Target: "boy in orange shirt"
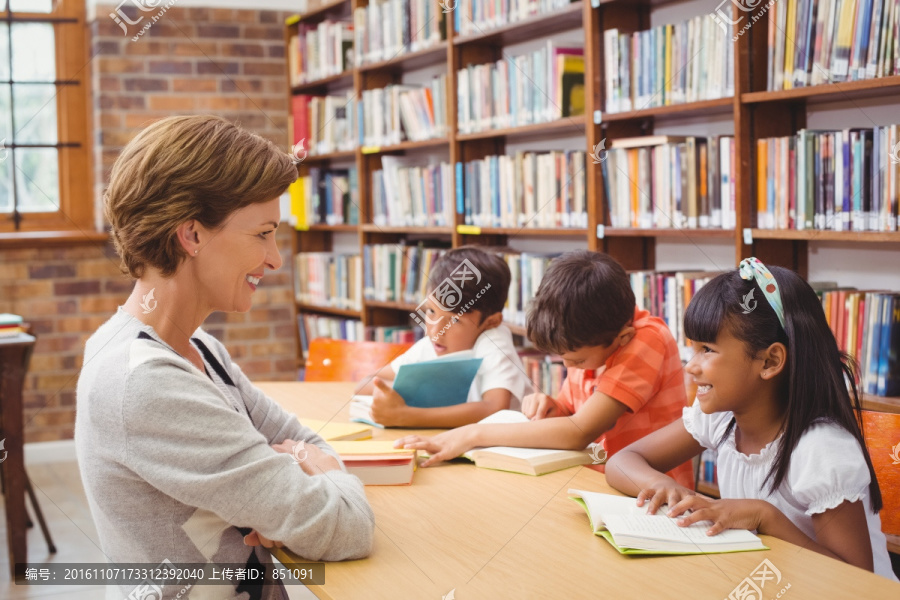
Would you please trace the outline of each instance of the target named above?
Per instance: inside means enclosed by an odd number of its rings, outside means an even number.
[[[574,251],[555,259],[545,274],[529,312],[526,334],[537,348],[561,355],[568,372],[557,399],[538,392],[523,399],[523,411],[532,422],[513,424],[471,424],[428,438],[412,435],[398,440],[395,445],[426,450],[432,455],[423,466],[454,458],[474,447],[505,446],[569,449],[583,449],[593,442],[602,446],[606,456],[611,456],[632,442],[680,418],[686,402],[684,375],[676,343],[664,321],[637,307],[627,274],[618,263],[607,255],[588,251]],[[682,485],[693,490],[693,476],[690,463],[683,463],[668,473]]]

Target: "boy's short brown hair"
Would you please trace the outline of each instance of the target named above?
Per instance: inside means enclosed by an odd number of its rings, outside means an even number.
[[[552,261],[541,282],[537,293],[530,306],[527,321],[527,337],[539,348],[545,351],[561,354],[584,347],[609,346],[624,326],[633,319],[635,308],[635,297],[627,274],[621,265],[606,254],[582,250],[565,253]]]
[[[446,251],[433,265],[428,277],[428,293],[440,304],[454,313],[468,306],[467,312],[480,311],[480,322],[491,315],[501,312],[506,304],[511,278],[510,270],[506,262],[496,254],[470,245]]]
[[[177,239],[176,230],[183,223],[194,219],[213,231],[223,226],[232,213],[249,205],[273,200],[282,194],[298,175],[297,169],[286,152],[280,151],[275,144],[220,117],[199,115],[169,117],[153,123],[138,134],[123,150],[113,166],[104,200],[105,214],[111,226],[111,236],[122,263],[122,270],[139,279],[149,266],[158,269],[165,278],[173,275],[186,255]]]

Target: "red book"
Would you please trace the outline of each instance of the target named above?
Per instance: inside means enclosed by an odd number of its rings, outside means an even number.
[[[292,111],[294,128],[293,137],[293,145],[300,141],[309,139],[309,111],[308,109],[310,96],[306,95],[295,95],[292,99]],[[308,143],[303,146],[308,149]]]

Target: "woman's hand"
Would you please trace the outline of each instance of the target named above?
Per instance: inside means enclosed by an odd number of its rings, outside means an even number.
[[[429,458],[420,465],[424,468],[440,462],[458,457],[475,446],[473,440],[476,425],[472,424],[447,431],[430,438],[416,435],[406,436],[394,442],[394,447],[411,448],[422,450],[430,454]]]
[[[697,495],[692,495],[684,498],[676,504],[671,504],[667,516],[676,517],[690,510],[690,514],[677,519],[678,526],[687,526],[704,520],[713,522],[706,533],[711,536],[728,529],[760,530],[771,506],[768,502],[761,500],[733,499],[717,500]]]
[[[248,546],[256,546],[261,545],[266,548],[270,549],[274,547],[281,548],[285,546],[282,542],[272,541],[258,533],[256,530],[253,530],[243,538],[244,544]]]
[[[561,415],[558,406],[553,398],[543,393],[533,393],[525,396],[522,401],[522,411],[525,416],[532,420],[537,420],[547,418],[556,417]]]
[[[678,484],[671,477],[663,475],[648,487],[641,490],[637,496],[637,506],[640,507],[647,504],[647,514],[653,515],[662,505],[667,504],[670,508],[676,505],[685,498],[692,497],[696,495],[694,491]]]
[[[390,385],[380,378],[376,377],[374,380],[373,399],[371,410],[372,417],[374,421],[388,427],[393,426],[405,426],[405,418],[409,408],[403,399]]]
[[[305,473],[309,475],[316,475],[327,471],[336,470],[341,470],[341,464],[336,458],[326,453],[320,448],[314,444],[308,444],[302,441],[298,442],[290,439],[287,439],[278,444],[273,444],[272,447],[277,452],[291,455]]]

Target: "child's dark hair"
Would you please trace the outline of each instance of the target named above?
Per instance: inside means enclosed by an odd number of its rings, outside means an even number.
[[[590,346],[609,346],[622,328],[634,317],[635,297],[627,274],[621,265],[606,254],[582,250],[565,253],[553,260],[543,277],[536,295],[531,304],[527,320],[527,336],[539,349],[559,354]]]
[[[507,263],[497,254],[472,246],[464,246],[446,252],[434,263],[428,276],[428,292],[433,292],[446,280],[452,281],[461,292],[460,302],[449,308],[471,306],[470,311],[480,311],[480,323],[488,317],[503,310],[507,300],[511,277]],[[478,276],[460,278],[460,269],[466,259],[478,272]]]
[[[857,439],[869,470],[871,481],[869,488],[873,512],[879,512],[882,506],[882,499],[872,463],[861,430],[861,409],[854,360],[840,351],[826,320],[823,308],[815,292],[799,275],[785,268],[768,266],[779,287],[784,309],[785,329],[781,327],[778,317],[755,281],[744,280],[737,270],[717,276],[695,294],[684,315],[684,335],[692,341],[713,343],[724,326],[737,339],[743,342],[749,356],[755,356],[776,342],[784,344],[787,350],[787,380],[783,392],[779,396],[785,416],[781,439],[773,465],[768,475],[771,492],[779,487],[788,474],[791,455],[803,434],[814,422],[822,420],[831,422],[847,430]],[[755,307],[745,314],[750,291],[755,289]],[[736,424],[733,418],[720,442],[726,439]]]

